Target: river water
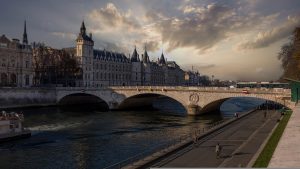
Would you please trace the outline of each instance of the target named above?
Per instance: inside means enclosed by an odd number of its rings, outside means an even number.
[[[65,110],[54,107],[23,109],[25,116],[25,120],[24,125],[32,130],[32,137],[7,143],[0,143],[0,169],[51,169],[55,168],[68,169],[103,168],[131,157],[142,152],[154,150],[162,145],[167,144],[183,136],[192,132],[195,127],[201,128],[224,118],[231,117],[234,112],[245,112],[264,102],[261,100],[246,98],[236,98],[226,101],[221,107],[222,114],[193,117],[178,113],[167,113],[163,111],[117,111],[101,112],[93,110]]]

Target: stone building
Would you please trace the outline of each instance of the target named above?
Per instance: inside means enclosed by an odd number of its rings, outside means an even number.
[[[23,87],[28,87],[32,85],[32,80],[34,75],[32,65],[32,49],[30,45],[28,45],[27,33],[26,28],[26,23],[25,21],[24,26],[23,41],[21,42],[17,39],[8,39],[4,34],[0,38],[0,86]]]
[[[84,22],[83,21],[76,42],[76,58],[82,70],[82,79],[77,81],[77,86],[93,87],[110,86],[125,86],[129,85],[136,86],[177,85],[184,85],[184,72],[174,61],[170,62],[166,62],[163,52],[158,62],[150,61],[146,46],[143,54],[140,56],[135,48],[130,58],[127,58],[124,54],[103,50],[94,50],[94,42],[92,38],[92,34],[87,35]]]

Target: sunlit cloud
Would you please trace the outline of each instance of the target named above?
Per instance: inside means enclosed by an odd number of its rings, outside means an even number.
[[[272,44],[282,39],[286,38],[291,35],[296,26],[300,26],[300,21],[299,16],[295,17],[288,16],[286,21],[284,23],[277,26],[266,31],[260,32],[257,35],[254,40],[250,40],[242,43],[238,45],[238,49],[242,50],[245,49],[252,49],[263,48],[267,47]]]

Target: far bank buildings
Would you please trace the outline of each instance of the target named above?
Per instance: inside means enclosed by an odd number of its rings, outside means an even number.
[[[163,52],[157,62],[150,61],[145,45],[144,53],[140,56],[135,48],[132,54],[128,59],[124,54],[103,50],[98,50],[94,49],[94,42],[92,38],[92,34],[88,35],[87,34],[85,25],[83,21],[76,42],[76,47],[67,49],[70,53],[74,54],[79,65],[82,70],[82,78],[76,79],[75,86],[90,87],[113,86],[138,86],[142,85],[146,86],[150,85],[155,86],[160,86],[164,85],[169,86],[176,86],[184,84],[184,71],[173,61],[166,61]],[[35,85],[32,84],[34,73],[32,62],[32,47],[28,43],[25,23],[22,43],[17,39],[10,40],[3,35],[0,38],[0,86],[12,86],[25,87]]]

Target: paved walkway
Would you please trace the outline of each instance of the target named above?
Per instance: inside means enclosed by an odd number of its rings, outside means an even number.
[[[300,106],[299,104],[293,109],[293,113],[282,136],[275,151],[271,160],[268,167],[277,168],[284,168],[282,167],[289,168],[299,168],[300,166]]]
[[[246,167],[269,134],[276,124],[280,114],[273,111],[269,111],[267,119],[264,119],[263,111],[257,111],[252,113],[246,117],[236,121],[220,130],[199,141],[199,145],[197,146],[192,145],[184,149],[177,153],[167,157],[152,166],[153,167]],[[215,150],[215,146],[219,142],[223,147],[220,159],[216,157]]]

